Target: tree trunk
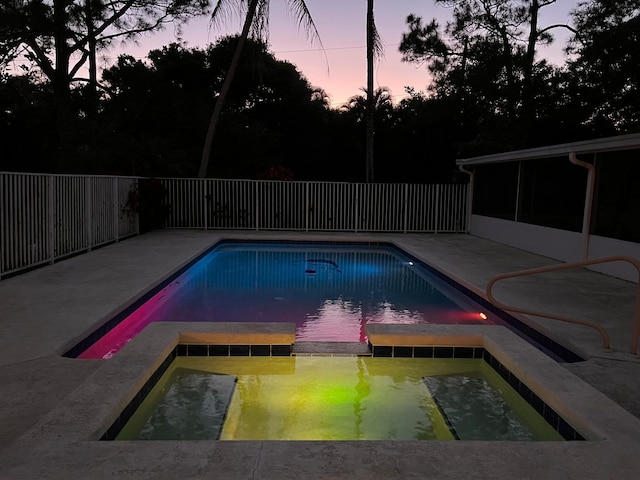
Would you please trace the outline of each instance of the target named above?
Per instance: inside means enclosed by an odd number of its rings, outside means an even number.
[[[367,80],[366,119],[366,183],[373,183],[374,179],[374,156],[373,152],[374,146],[374,133],[375,107],[374,84],[374,33],[375,31],[373,10],[374,4],[374,0],[367,0]]]
[[[533,106],[533,92],[532,85],[533,67],[535,60],[536,43],[538,36],[538,15],[540,7],[538,0],[532,0],[530,11],[530,29],[523,75],[522,102],[522,115],[525,128],[528,128],[533,122],[535,116]]]
[[[204,144],[198,175],[199,178],[206,178],[209,163],[212,149],[213,140],[221,112],[237,68],[241,54],[257,9],[258,0],[251,0],[240,37],[233,57],[214,107]]]
[[[86,14],[89,62],[89,80],[88,101],[87,118],[89,131],[87,140],[89,149],[89,156],[91,163],[91,171],[95,172],[99,171],[97,148],[96,144],[97,130],[98,104],[97,57],[97,49],[94,22],[94,13],[92,9],[92,4],[94,0],[86,0]]]
[[[56,156],[57,156],[54,169],[58,171],[66,170],[69,160],[70,149],[69,151],[71,128],[71,101],[69,79],[69,52],[67,26],[67,16],[66,12],[67,0],[55,0],[54,5],[54,31],[55,53],[55,68],[53,77],[51,78],[56,110],[56,125],[58,145]]]
[[[504,27],[500,27],[500,34],[502,43],[503,57],[505,64],[505,70],[507,82],[507,113],[510,119],[515,118],[516,114],[517,95],[513,61],[513,53],[506,29]]]

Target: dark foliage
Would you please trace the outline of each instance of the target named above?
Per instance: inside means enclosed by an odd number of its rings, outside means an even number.
[[[454,159],[638,131],[640,118],[639,89],[638,1],[593,0],[580,5],[574,16],[579,35],[570,42],[572,58],[566,67],[555,67],[538,58],[530,65],[523,49],[514,43],[512,51],[493,34],[478,31],[471,35],[459,25],[450,26],[451,39],[434,22],[424,25],[418,17],[410,17],[402,48],[409,61],[426,61],[435,79],[428,93],[408,89],[409,97],[395,106],[384,88],[375,91],[375,169],[377,182],[439,183],[457,178]],[[194,177],[197,172],[209,118],[238,39],[228,36],[205,49],[191,49],[175,44],[150,52],[146,62],[122,55],[115,65],[103,72],[97,115],[93,119],[91,90],[81,86],[71,90],[69,127],[63,162],[54,155],[57,143],[55,94],[50,80],[27,71],[23,76],[0,76],[0,139],[4,144],[0,170],[125,174],[129,175]],[[248,41],[221,118],[214,145],[215,160],[207,171],[210,177],[363,182],[365,178],[366,97],[357,95],[339,109],[330,109],[323,90],[312,87],[292,64],[277,60],[262,42]],[[523,106],[525,96],[532,107],[529,113]]]

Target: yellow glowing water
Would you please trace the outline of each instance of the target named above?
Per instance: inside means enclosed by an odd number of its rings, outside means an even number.
[[[282,440],[339,440],[354,439],[361,440],[384,439],[394,440],[409,439],[454,439],[420,377],[425,373],[424,362],[392,361],[388,359],[356,357],[293,357],[285,359],[271,359],[274,365],[280,363],[281,369],[275,369],[269,375],[252,373],[251,363],[255,364],[258,359],[250,359],[240,371],[234,368],[235,359],[229,357],[228,370],[238,372],[239,380],[220,439],[235,440],[277,439]],[[221,365],[216,365],[215,370],[227,369]]]
[[[453,440],[454,435],[424,382],[424,377],[442,378],[460,375],[462,379],[479,377],[505,401],[496,410],[500,416],[505,408],[509,410],[509,418],[502,423],[516,422],[527,431],[526,438],[512,438],[516,440],[561,440],[560,436],[494,371],[484,361],[469,359],[418,359],[355,357],[304,357],[178,357],[119,435],[120,440],[141,438],[162,439],[281,440]],[[219,375],[237,375],[237,380],[223,426],[220,432],[226,400],[210,395],[211,385],[206,379],[226,380],[232,386],[234,377],[223,377]],[[198,379],[172,399],[166,399],[177,372],[192,372]],[[466,399],[473,410],[472,394],[462,393]],[[495,436],[490,431],[488,440],[510,438]],[[152,432],[147,436],[140,435],[145,429]],[[472,420],[482,423],[483,418]],[[463,399],[463,411],[467,402]]]

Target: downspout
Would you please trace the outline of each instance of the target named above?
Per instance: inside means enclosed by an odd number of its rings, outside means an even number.
[[[583,221],[583,227],[582,231],[583,235],[583,247],[582,260],[587,260],[588,256],[590,233],[590,229],[593,205],[593,198],[595,186],[595,166],[592,164],[578,160],[574,151],[569,154],[569,161],[574,164],[586,168],[588,171],[587,187],[585,195],[585,203]]]
[[[469,176],[469,183],[468,196],[467,207],[466,224],[465,233],[470,234],[471,226],[472,208],[474,185],[474,177],[475,179],[474,171],[468,170],[462,165],[458,165],[459,170]]]

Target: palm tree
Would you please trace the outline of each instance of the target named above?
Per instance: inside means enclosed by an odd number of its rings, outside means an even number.
[[[206,177],[212,149],[213,140],[218,121],[234,76],[246,39],[250,36],[266,40],[268,36],[269,0],[218,0],[211,16],[211,25],[219,23],[247,3],[247,11],[242,31],[233,57],[214,107],[204,144],[198,176],[200,178]],[[304,30],[312,43],[317,42],[322,49],[322,44],[318,32],[304,0],[287,0],[289,9],[297,22]]]
[[[369,96],[366,88],[360,89],[365,95],[356,95],[349,98],[346,103],[342,104],[339,109],[342,112],[348,113],[355,116],[357,122],[366,122],[370,110],[368,105],[370,100],[373,100],[373,110],[375,114],[380,114],[384,117],[388,117],[393,110],[393,104],[391,92],[388,88],[384,86],[373,90],[373,96]],[[373,116],[379,118],[381,115]]]
[[[367,37],[367,85],[366,92],[367,96],[366,141],[366,182],[371,184],[374,180],[374,158],[373,154],[374,142],[374,118],[375,108],[374,73],[374,58],[382,55],[383,51],[382,42],[375,25],[374,14],[374,0],[367,0],[367,27],[366,31]]]

